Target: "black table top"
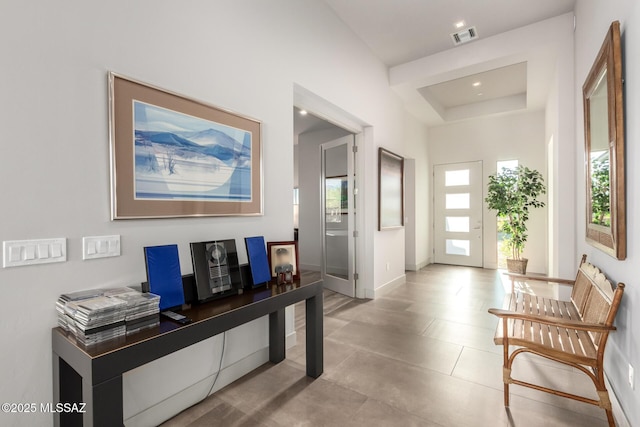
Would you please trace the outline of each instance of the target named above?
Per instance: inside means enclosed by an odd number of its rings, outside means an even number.
[[[293,284],[279,285],[272,283],[249,290],[245,290],[242,294],[233,295],[200,304],[193,305],[179,312],[190,318],[192,323],[183,325],[160,316],[159,325],[122,337],[117,338],[95,345],[87,346],[76,340],[74,336],[59,327],[53,328],[53,334],[59,334],[71,344],[84,352],[91,358],[97,358],[105,355],[184,328],[188,328],[211,319],[239,310],[272,298],[302,291],[306,288],[316,285],[321,282],[318,278],[313,276],[307,277],[303,275],[301,279],[296,279]]]

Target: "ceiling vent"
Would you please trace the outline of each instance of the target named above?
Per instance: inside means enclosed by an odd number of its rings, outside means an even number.
[[[475,26],[458,32],[450,34],[453,40],[455,46],[460,45],[474,40],[478,38],[478,34]]]

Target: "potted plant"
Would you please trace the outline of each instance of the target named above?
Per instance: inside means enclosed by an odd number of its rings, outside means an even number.
[[[514,169],[504,169],[497,173],[489,176],[488,193],[485,200],[490,210],[495,210],[497,217],[503,219],[501,230],[506,236],[506,243],[512,257],[507,259],[508,272],[525,274],[528,260],[521,257],[526,242],[528,237],[526,224],[529,218],[529,209],[545,207],[544,202],[537,200],[539,196],[546,193],[546,189],[542,175],[536,170],[532,170],[521,165]]]

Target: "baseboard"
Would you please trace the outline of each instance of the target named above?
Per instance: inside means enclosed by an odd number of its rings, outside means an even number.
[[[158,425],[172,418],[181,412],[201,401],[208,393],[214,380],[216,373],[209,376],[149,408],[125,420],[124,423],[127,427]],[[228,366],[221,370],[215,386],[211,392],[212,394],[228,385],[259,367],[269,361],[269,348],[265,347],[240,360],[232,365]],[[295,341],[295,333],[293,338]]]
[[[619,427],[632,427],[629,421],[626,417],[613,388],[610,383],[605,372],[605,380],[611,403],[612,407],[612,411],[615,419],[616,425]]]
[[[418,271],[430,264],[428,260],[417,264],[409,264],[405,265],[405,270],[408,271]]]
[[[373,299],[378,298],[384,295],[395,288],[397,286],[406,283],[406,276],[407,275],[403,274],[373,290],[369,289],[365,289],[365,298],[369,299]]]
[[[286,349],[289,349],[293,347],[297,344],[297,334],[295,330],[294,331],[285,336]]]
[[[310,264],[305,264],[301,263],[300,265],[300,269],[302,270],[311,271],[321,271],[321,267],[320,265]]]

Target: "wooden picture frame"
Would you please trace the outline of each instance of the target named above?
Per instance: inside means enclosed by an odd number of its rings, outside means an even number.
[[[622,58],[619,21],[615,21],[611,25],[601,48],[583,86],[585,139],[586,217],[586,242],[620,261],[626,259],[626,216],[624,112]]]
[[[215,106],[109,72],[111,179],[111,219],[133,219],[212,216],[254,216],[263,214],[261,122],[233,113]]]
[[[281,241],[277,242],[267,242],[267,252],[271,277],[274,278],[278,276],[278,268],[284,261],[292,266],[292,275],[294,279],[300,279],[299,263],[298,242],[294,241]],[[280,253],[279,255],[278,251],[287,251]]]
[[[405,192],[404,187],[404,158],[381,147],[379,148],[378,163],[378,231],[398,229],[404,227],[404,218],[405,214],[404,203]]]

